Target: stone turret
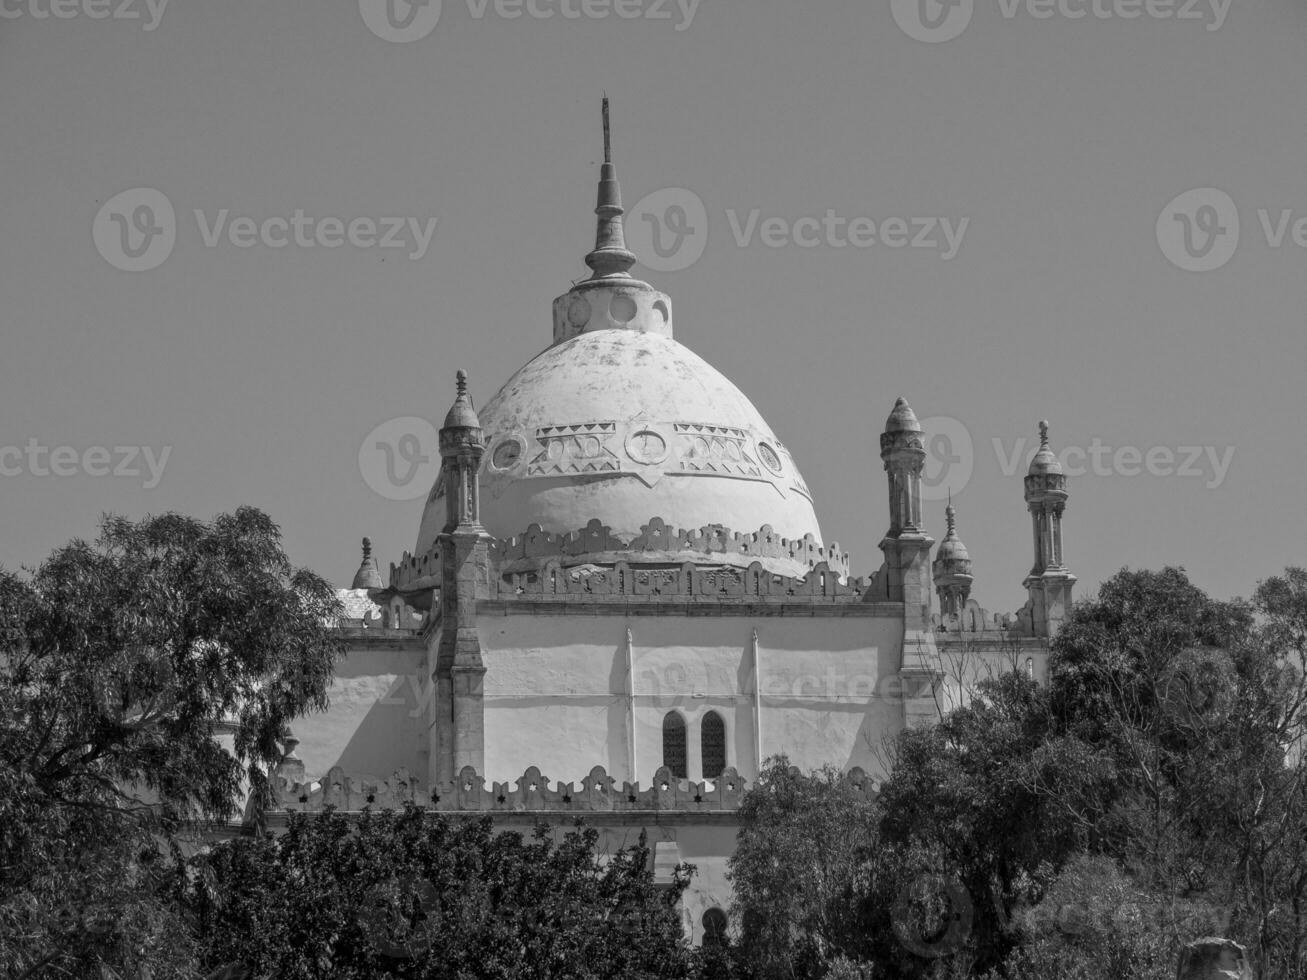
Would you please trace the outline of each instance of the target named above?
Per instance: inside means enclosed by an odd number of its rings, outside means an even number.
[[[1049,444],[1049,426],[1046,420],[1039,424],[1041,441],[1040,448],[1032,459],[1025,481],[1025,500],[1032,518],[1034,562],[1024,584],[1029,594],[1026,610],[1031,630],[1035,636],[1051,637],[1071,612],[1072,588],[1076,580],[1064,563],[1062,535],[1062,518],[1068,497],[1066,478],[1061,465]]]
[[[446,524],[437,540],[441,561],[440,614],[434,671],[436,723],[431,726],[430,766],[434,769],[432,784],[447,786],[464,766],[484,770],[484,727],[483,682],[485,672],[476,620],[478,602],[491,594],[489,543],[492,539],[479,522],[480,495],[478,474],[485,447],[482,432],[468,389],[466,371],[457,371],[457,396],[438,435],[446,503]]]
[[[880,438],[881,454],[888,482],[890,527],[880,545],[886,559],[879,576],[882,580],[877,593],[892,602],[902,602],[904,613],[904,634],[902,659],[899,676],[902,685],[905,725],[912,726],[933,723],[938,715],[934,692],[943,675],[931,621],[931,578],[930,553],[934,540],[922,530],[921,503],[921,477],[926,456],[923,429],[904,397],[897,400]]]
[[[969,597],[973,580],[971,559],[964,544],[956,533],[956,512],[950,500],[946,510],[947,533],[937,550],[933,568],[934,584],[940,600],[941,612],[944,616],[961,615]]]

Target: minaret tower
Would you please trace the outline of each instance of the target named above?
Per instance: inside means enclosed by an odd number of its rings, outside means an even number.
[[[553,302],[553,341],[556,346],[584,332],[605,329],[624,329],[672,336],[672,305],[669,297],[629,274],[638,259],[625,245],[621,193],[613,161],[609,101],[605,96],[603,103],[604,162],[601,166],[596,213],[597,219],[595,248],[584,258],[592,273]]]
[[[482,430],[467,389],[467,372],[457,371],[457,396],[438,435],[447,510],[444,530],[437,538],[441,556],[440,620],[433,677],[436,688],[436,722],[431,726],[430,765],[431,786],[448,786],[461,769],[468,766],[484,773],[484,737],[483,680],[485,672],[476,622],[478,601],[489,597],[489,535],[480,524],[478,472],[485,445]]]
[[[931,621],[932,592],[930,554],[934,540],[922,530],[921,501],[921,477],[925,460],[922,427],[905,399],[899,397],[880,437],[881,455],[888,480],[890,527],[879,546],[885,555],[882,586],[876,590],[877,596],[903,604],[904,634],[899,678],[903,686],[904,720],[908,727],[933,723],[939,715],[933,692],[943,676]]]
[[[881,436],[881,455],[888,478],[890,515],[891,521],[887,538],[912,537],[921,534],[921,517],[920,498],[921,476],[926,455],[922,440],[922,429],[914,413],[904,398],[899,397],[887,421],[885,431]]]
[[[965,546],[958,536],[956,530],[956,513],[950,499],[946,510],[947,532],[937,551],[933,567],[933,577],[943,617],[960,616],[969,598],[973,581],[972,562]]]
[[[1039,424],[1041,444],[1030,465],[1025,481],[1024,497],[1032,518],[1034,554],[1034,564],[1024,583],[1030,595],[1028,606],[1033,634],[1050,638],[1070,613],[1075,576],[1070,573],[1064,562],[1062,540],[1062,517],[1068,497],[1066,478],[1061,465],[1049,445],[1049,424],[1042,420]]]

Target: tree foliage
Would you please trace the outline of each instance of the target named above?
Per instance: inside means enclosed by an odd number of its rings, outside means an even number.
[[[865,944],[857,938],[858,904],[871,886],[873,867],[867,857],[875,852],[877,807],[851,786],[848,775],[829,768],[803,775],[781,756],[768,762],[755,787],[746,794],[740,813],[741,829],[730,869],[735,896],[734,919],[740,924],[737,954],[745,970],[759,977],[822,977],[836,957],[859,953]]]
[[[416,978],[677,978],[690,976],[695,961],[683,940],[678,901],[692,870],[683,866],[669,888],[656,886],[645,836],[636,844],[601,858],[596,829],[577,827],[555,842],[552,830],[541,826],[529,840],[513,830],[495,833],[492,817],[456,821],[412,806],[402,813],[365,814],[354,820],[335,813],[293,817],[285,834],[235,840],[216,847],[194,866],[184,899],[197,918],[203,958],[210,965],[241,963],[251,977],[275,976],[281,980],[346,980],[388,976]]]
[[[770,816],[745,821],[735,868],[740,917],[779,924],[780,939],[760,945],[755,976],[805,976],[863,971],[902,978],[984,977],[1005,980],[1053,976],[1156,980],[1173,975],[1177,947],[1205,932],[1222,931],[1251,948],[1259,976],[1307,976],[1307,681],[1307,572],[1293,568],[1258,585],[1251,602],[1213,600],[1178,569],[1123,571],[1104,584],[1096,598],[1079,603],[1053,642],[1049,686],[1041,688],[1016,671],[980,682],[968,703],[928,730],[907,730],[895,741],[890,771],[872,813],[852,807],[823,780],[787,776],[785,806],[771,805],[766,784],[748,794],[745,812]],[[844,828],[851,848],[818,893],[796,882],[828,828]],[[830,895],[842,895],[858,907],[855,916],[823,914]],[[747,884],[766,880],[768,848],[787,852],[771,860],[776,891]],[[895,945],[867,938],[892,935]]]
[[[159,899],[160,871],[172,861],[175,836],[190,822],[230,819],[247,782],[257,800],[266,789],[265,771],[279,757],[278,737],[296,714],[325,706],[325,692],[340,646],[328,627],[339,610],[331,585],[308,571],[293,568],[282,551],[277,526],[255,509],[244,508],[206,523],[170,513],[136,522],[106,516],[95,544],[73,540],[27,576],[0,571],[0,973],[86,977],[103,966],[132,971],[148,960],[180,969],[188,954],[175,946],[177,912]]]

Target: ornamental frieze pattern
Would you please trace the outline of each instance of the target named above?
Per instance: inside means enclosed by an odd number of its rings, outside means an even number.
[[[787,450],[777,441],[740,428],[692,421],[665,423],[639,418],[628,421],[591,421],[535,428],[529,436],[521,431],[504,433],[492,439],[485,458],[486,476],[526,478],[590,475],[632,474],[652,485],[668,473],[683,475],[712,475],[769,482],[780,490],[793,489],[812,499]]]

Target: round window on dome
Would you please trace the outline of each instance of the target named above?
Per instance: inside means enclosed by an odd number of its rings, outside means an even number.
[[[666,441],[660,433],[650,428],[642,427],[629,435],[626,440],[626,450],[631,459],[638,464],[645,465],[656,465],[665,459],[668,451]]]
[[[501,440],[493,449],[491,455],[491,465],[494,470],[509,470],[516,466],[521,460],[524,448],[521,440],[515,436],[510,436]]]
[[[780,459],[773,447],[763,441],[758,444],[759,454],[765,466],[774,473],[780,474],[782,468],[782,464]]]

